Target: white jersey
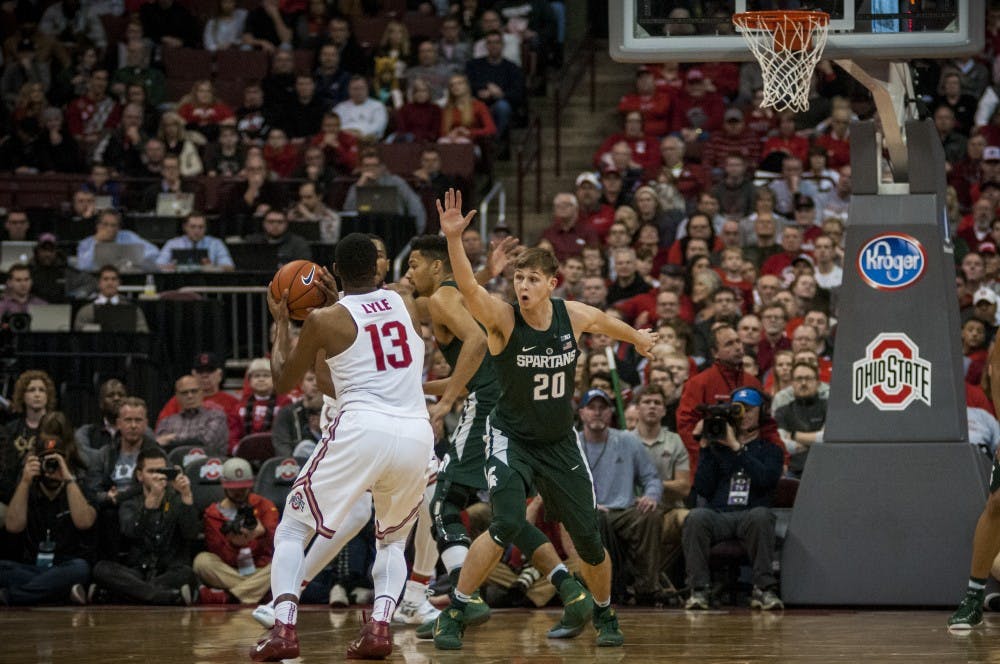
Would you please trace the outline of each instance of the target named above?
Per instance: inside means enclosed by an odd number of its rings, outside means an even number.
[[[379,289],[368,293],[344,296],[338,303],[350,313],[356,323],[357,335],[354,343],[342,353],[327,359],[337,396],[337,405],[341,412],[356,410],[372,411],[393,417],[428,418],[421,380],[424,352],[424,343],[419,332],[415,330],[409,313],[401,297],[393,291]]]

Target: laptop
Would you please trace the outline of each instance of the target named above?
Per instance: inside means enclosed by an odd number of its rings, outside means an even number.
[[[272,273],[277,270],[279,264],[278,255],[278,245],[254,243],[229,244],[229,250],[235,266],[237,270],[246,271]]]
[[[67,332],[71,330],[72,304],[39,304],[29,305],[28,312],[31,317],[30,332]]]
[[[398,215],[401,209],[399,192],[395,187],[391,186],[370,185],[357,187],[356,199],[357,203],[357,210],[362,213],[375,214]]]
[[[199,269],[203,267],[202,261],[209,258],[209,253],[207,249],[201,248],[193,249],[171,249],[171,259],[177,268],[195,269]]]
[[[94,203],[95,205],[95,209],[99,211],[107,209],[114,209],[113,197],[108,195],[103,195],[99,196],[95,196]]]
[[[109,264],[113,265],[123,272],[134,271],[140,271],[144,264],[144,246],[139,244],[124,244],[113,242],[97,242],[94,246],[94,266],[98,267]]]
[[[165,217],[183,217],[188,215],[192,211],[194,204],[194,194],[190,193],[161,193],[157,195],[156,210],[156,216]]]
[[[34,248],[36,244],[34,241],[5,241],[0,244],[0,271],[7,272],[11,266],[18,263],[27,264],[33,255]]]
[[[95,320],[100,327],[102,332],[116,332],[135,333],[137,329],[137,308],[131,304],[108,304],[98,305],[94,304],[94,310]]]

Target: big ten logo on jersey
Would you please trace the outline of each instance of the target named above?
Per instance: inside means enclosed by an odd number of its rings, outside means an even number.
[[[924,274],[927,261],[927,254],[921,243],[914,237],[900,233],[886,233],[875,236],[863,245],[857,256],[856,266],[860,275],[866,284],[877,290],[890,291],[901,290],[914,284]]]
[[[866,348],[865,357],[854,362],[852,369],[852,400],[857,405],[868,399],[881,411],[901,411],[917,400],[931,406],[931,363],[919,357],[919,347],[905,333],[881,333]]]

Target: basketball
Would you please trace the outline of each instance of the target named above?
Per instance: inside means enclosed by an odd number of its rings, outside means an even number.
[[[271,294],[276,300],[280,300],[283,290],[288,289],[288,299],[287,303],[290,318],[294,320],[304,320],[312,308],[323,306],[326,301],[324,293],[317,285],[321,268],[317,264],[307,260],[297,260],[286,264],[279,269],[272,279],[270,286]]]

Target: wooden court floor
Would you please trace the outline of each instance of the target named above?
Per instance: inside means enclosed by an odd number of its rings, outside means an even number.
[[[411,627],[395,629],[395,649],[389,661],[416,664],[473,662],[483,664],[497,662],[554,664],[644,662],[742,663],[747,662],[890,662],[1000,662],[1000,616],[987,616],[987,626],[965,636],[950,635],[944,626],[947,611],[866,611],[788,610],[781,614],[755,614],[746,609],[692,614],[679,610],[624,609],[619,614],[627,645],[618,649],[597,648],[589,631],[571,641],[549,641],[543,636],[559,611],[497,610],[488,624],[468,630],[463,651],[437,652],[430,642],[416,640]],[[248,661],[246,653],[263,631],[251,618],[249,609],[199,608],[96,607],[17,610],[0,610],[0,663],[104,664],[134,662],[149,664],[239,663]],[[306,607],[300,615],[299,628],[303,655],[296,662],[307,664],[344,661],[345,646],[356,634],[360,612],[354,609],[331,611]]]

